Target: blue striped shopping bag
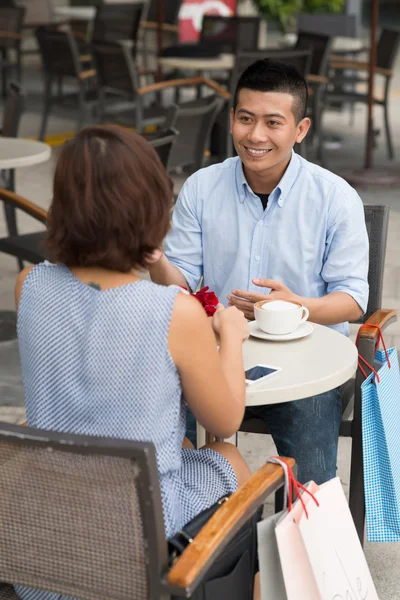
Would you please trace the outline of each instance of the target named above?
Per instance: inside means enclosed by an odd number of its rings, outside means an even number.
[[[387,350],[383,342],[385,350],[376,350],[375,359],[383,364],[377,371],[373,371],[365,380],[361,386],[362,400],[362,421],[363,455],[367,540],[373,542],[400,542],[400,379],[397,349],[391,348]]]

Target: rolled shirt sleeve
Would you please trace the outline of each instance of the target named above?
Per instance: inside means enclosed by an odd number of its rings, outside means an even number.
[[[352,296],[365,314],[367,309],[369,292],[368,278],[369,258],[369,244],[362,201],[355,190],[351,189],[351,193],[346,194],[346,198],[340,198],[340,202],[333,201],[329,227],[327,233],[324,265],[321,273],[322,277],[327,284],[327,293],[338,292],[344,292]]]
[[[164,251],[169,261],[181,271],[192,291],[195,291],[199,284],[203,273],[203,257],[201,221],[198,217],[198,206],[197,183],[195,177],[190,177],[185,183],[179,195],[173,211],[171,229],[166,237]]]

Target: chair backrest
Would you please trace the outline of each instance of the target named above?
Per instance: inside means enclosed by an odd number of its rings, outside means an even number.
[[[304,32],[324,34],[330,36],[351,37],[353,38],[358,36],[357,20],[357,16],[354,14],[312,13],[299,13],[296,18],[297,30]]]
[[[77,77],[81,70],[81,66],[78,47],[76,42],[70,31],[59,29],[55,27],[40,27],[35,30],[35,34],[39,48],[42,62],[45,73],[50,76],[59,75]]]
[[[22,6],[0,6],[0,31],[20,35],[22,31],[24,17],[26,9]],[[3,37],[0,40],[0,47],[11,47],[18,48],[21,43],[21,39],[17,37],[15,39]]]
[[[216,15],[204,15],[201,34],[201,41],[213,46],[221,53],[230,53],[235,54],[242,51],[250,51],[258,49],[259,30],[261,21],[259,17],[227,17]]]
[[[178,21],[178,17],[180,9],[182,4],[182,0],[165,0],[163,4],[163,23],[172,25],[176,25]],[[159,17],[158,6],[159,8],[159,0],[150,0],[146,19],[150,22],[157,22]]]
[[[382,300],[383,280],[386,251],[389,214],[390,210],[388,206],[374,205],[365,205],[364,210],[366,226],[369,240],[369,269],[368,273],[369,295],[367,310],[360,322],[366,321],[374,312],[382,307]]]
[[[296,50],[307,49],[312,49],[312,57],[310,69],[310,73],[316,75],[325,75],[327,70],[328,60],[333,38],[329,35],[299,31],[297,41],[295,47]]]
[[[392,69],[396,58],[400,43],[400,30],[390,29],[386,28],[382,30],[378,43],[377,50],[377,66],[386,69]]]
[[[103,89],[107,89],[118,90],[124,92],[129,92],[134,96],[135,92],[138,87],[139,83],[137,71],[130,44],[123,42],[93,42],[92,47],[92,51],[95,62],[99,85]]]
[[[230,90],[232,94],[234,93],[238,80],[241,75],[250,65],[259,60],[269,59],[273,61],[280,62],[291,66],[297,69],[300,74],[305,78],[310,71],[312,55],[312,49],[296,50],[268,50],[259,50],[256,52],[247,52],[241,53],[236,56],[235,63],[230,82]]]
[[[112,3],[110,4],[102,4],[97,9],[96,15],[93,28],[92,42],[117,42],[123,40],[130,40],[136,42],[144,6],[144,3]]]
[[[189,166],[194,170],[200,169],[203,165],[206,146],[210,136],[212,128],[217,117],[226,102],[224,98],[214,95],[209,96],[192,101],[180,104],[175,126],[179,133],[176,143],[173,145],[169,159],[168,166],[169,169]]]
[[[5,137],[17,137],[21,117],[23,109],[24,100],[21,85],[17,82],[11,82],[8,87],[8,91],[3,113],[2,134]]]
[[[144,136],[146,139],[153,147],[156,151],[161,161],[166,169],[168,168],[168,164],[172,148],[176,141],[179,134],[177,130],[173,128],[166,130],[162,130],[159,132],[152,134],[148,134]]]
[[[167,568],[167,545],[165,540],[161,499],[154,444],[50,432],[0,423],[0,517],[2,528],[0,539],[0,581],[37,588],[87,600],[108,600],[113,597],[122,600],[153,600],[161,598],[161,578]]]

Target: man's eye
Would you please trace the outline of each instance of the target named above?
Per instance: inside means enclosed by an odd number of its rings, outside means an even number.
[[[281,124],[277,121],[271,120],[267,123],[270,125],[274,127],[274,126],[278,126]]]
[[[245,116],[241,116],[243,117],[240,117],[240,121],[244,123],[246,123],[250,122],[250,118]]]

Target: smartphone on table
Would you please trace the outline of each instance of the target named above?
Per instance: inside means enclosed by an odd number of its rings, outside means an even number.
[[[258,364],[246,370],[245,373],[246,386],[250,386],[262,381],[264,381],[268,378],[281,371],[283,368],[270,365],[262,364]]]

